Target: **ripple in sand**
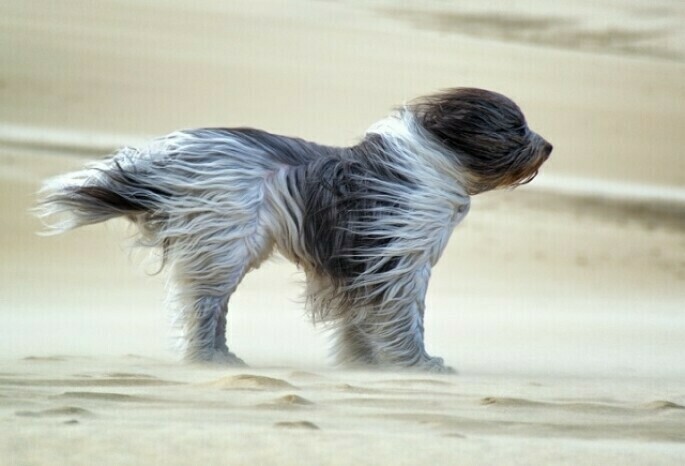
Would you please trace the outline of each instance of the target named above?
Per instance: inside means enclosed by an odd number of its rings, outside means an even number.
[[[489,39],[496,39],[527,44],[550,46],[567,49],[585,50],[594,52],[656,57],[682,61],[681,53],[668,47],[649,45],[649,41],[662,38],[668,32],[662,29],[631,28],[614,26],[606,28],[592,28],[580,21],[558,16],[533,15],[472,12],[440,11],[423,11],[416,9],[400,9],[394,8],[380,10],[387,15],[407,22],[417,28],[448,33],[455,32],[464,35]]]
[[[390,380],[382,380],[374,382],[374,384],[379,384],[401,386],[403,387],[408,386],[437,386],[441,387],[452,386],[453,384],[449,382],[441,380],[429,379],[392,379]]]
[[[137,373],[115,372],[111,373],[104,374],[104,377],[115,378],[137,379],[154,380],[159,380],[158,378],[152,375]]]
[[[92,412],[83,408],[72,406],[66,406],[64,407],[47,409],[39,411],[18,411],[14,414],[21,417],[47,417],[70,416],[93,416]]]
[[[341,399],[332,401],[334,404],[376,409],[379,408],[388,408],[405,410],[418,408],[423,409],[438,409],[442,406],[442,402],[430,398],[430,393],[427,398],[422,397],[406,398],[397,398],[384,396],[374,397],[362,397]]]
[[[319,430],[321,429],[315,424],[309,421],[285,421],[281,422],[274,423],[274,427],[278,428],[293,429]]]
[[[93,378],[86,376],[85,378],[63,379],[42,379],[20,378],[0,378],[0,385],[19,386],[61,386],[84,387],[113,386],[150,386],[173,385],[178,385],[178,382],[166,381],[152,377],[148,378],[130,377]]]
[[[664,410],[675,409],[679,410],[681,409],[685,409],[685,406],[680,405],[666,400],[657,400],[652,402],[644,404],[643,406],[648,409],[659,410]]]
[[[331,387],[337,391],[340,391],[350,393],[370,394],[379,393],[383,393],[383,390],[361,387],[352,385],[345,383],[341,384],[336,384]]]
[[[263,403],[258,405],[258,407],[271,408],[294,408],[306,406],[311,406],[315,404],[313,402],[297,395],[289,394],[284,396],[277,398],[267,403]]]
[[[126,394],[102,392],[66,392],[54,398],[72,398],[120,402],[144,402],[155,401],[150,398]]]
[[[25,361],[42,362],[61,362],[66,360],[66,358],[62,356],[28,356],[21,359]]]
[[[158,362],[160,361],[157,359],[146,356],[141,355],[132,353],[128,353],[123,356],[123,358],[128,359],[142,360]]]
[[[290,373],[290,377],[293,378],[301,380],[322,380],[327,378],[323,376],[315,373],[304,371],[293,371]]]
[[[496,397],[487,397],[480,400],[480,405],[519,408],[538,408],[562,410],[569,411],[577,413],[581,412],[597,414],[626,414],[631,412],[632,408],[623,407],[603,404],[579,402],[567,403],[551,403],[534,401],[516,398]]]
[[[275,390],[296,389],[298,388],[284,380],[270,377],[247,374],[242,374],[238,375],[225,377],[203,385],[218,388],[224,390]]]
[[[524,399],[517,398],[499,397],[485,397],[480,400],[480,404],[488,406],[492,405],[508,407],[537,407],[550,406],[550,404],[541,402],[532,401]]]

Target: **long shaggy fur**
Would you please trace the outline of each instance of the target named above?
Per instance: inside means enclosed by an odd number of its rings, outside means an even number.
[[[339,362],[351,364],[381,364],[446,371],[442,359],[429,356],[424,349],[424,301],[432,266],[438,261],[451,233],[468,212],[471,195],[499,187],[514,186],[531,180],[551,151],[551,145],[529,130],[517,105],[500,94],[476,89],[454,89],[413,102],[370,128],[361,142],[353,147],[332,147],[249,128],[211,128],[175,132],[138,149],[124,148],[108,158],[75,172],[47,181],[41,191],[38,212],[55,233],[124,215],[138,226],[143,245],[162,248],[170,271],[169,299],[182,330],[186,359],[243,364],[226,346],[226,315],[229,299],[246,273],[270,256],[274,248],[301,267],[307,275],[307,306],[314,320],[332,326],[338,334],[335,349]]]

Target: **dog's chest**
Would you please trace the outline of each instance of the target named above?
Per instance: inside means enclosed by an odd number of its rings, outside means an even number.
[[[453,231],[459,223],[461,223],[468,213],[470,208],[470,202],[467,198],[464,202],[452,207],[449,213],[445,212],[444,218],[446,221],[437,229],[434,242],[431,248],[429,248],[429,260],[432,266],[435,265],[443,253]]]

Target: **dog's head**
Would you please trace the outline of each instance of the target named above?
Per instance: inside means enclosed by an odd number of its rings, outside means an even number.
[[[550,155],[553,145],[528,128],[525,118],[519,107],[510,99],[498,93],[474,88],[455,88],[415,101],[410,107],[420,125],[441,144],[454,153],[460,165],[465,169],[469,193],[474,194],[502,187],[513,187],[530,182],[537,174],[540,167]]]

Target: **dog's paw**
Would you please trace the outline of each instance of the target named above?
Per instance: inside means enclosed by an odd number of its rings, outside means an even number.
[[[439,357],[430,357],[417,366],[417,368],[423,371],[435,373],[450,374],[456,374],[456,370],[451,367],[444,364],[443,358]]]
[[[233,353],[229,351],[216,351],[213,355],[211,362],[228,365],[239,367],[247,367],[247,364],[240,358]]]
[[[186,355],[186,360],[196,363],[238,367],[247,367],[247,364],[233,353],[227,350],[215,350],[211,352],[199,355]]]

